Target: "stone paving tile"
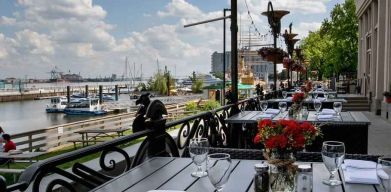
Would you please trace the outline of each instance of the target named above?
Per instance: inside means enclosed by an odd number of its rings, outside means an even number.
[[[371,125],[369,126],[368,135],[368,153],[371,154],[390,154],[391,156],[391,122],[387,121],[379,116],[377,116],[369,112],[363,112],[367,118],[371,121]]]

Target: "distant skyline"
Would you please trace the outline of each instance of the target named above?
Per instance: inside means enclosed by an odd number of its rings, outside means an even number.
[[[80,74],[86,78],[91,78],[116,74],[120,77],[124,73],[126,56],[131,66],[136,65],[136,73],[140,74],[142,64],[143,76],[150,76],[157,71],[157,59],[162,70],[166,65],[173,75],[182,76],[189,76],[193,70],[200,73],[208,73],[211,68],[211,54],[215,51],[222,52],[222,21],[189,28],[182,28],[186,24],[222,16],[222,9],[230,7],[229,0],[96,0],[0,0],[0,80],[8,77],[25,78],[51,78],[49,73],[55,66],[62,71]],[[338,3],[342,3],[342,0],[272,0],[275,9],[284,9],[292,12],[283,18],[282,31],[288,27],[289,23],[293,22],[293,32],[299,34],[299,38],[306,36],[309,31],[317,30],[324,19],[329,17],[331,9]],[[249,21],[246,1],[255,25],[261,34],[266,34],[269,30],[266,17],[260,15],[261,11],[266,11],[268,1],[264,0],[238,0],[240,27],[242,31],[248,33]],[[229,50],[230,34],[228,20],[227,25],[227,50]],[[272,43],[270,38],[263,38],[263,44]],[[282,39],[278,45],[284,45]]]

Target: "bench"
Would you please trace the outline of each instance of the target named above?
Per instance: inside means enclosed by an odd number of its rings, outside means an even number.
[[[25,169],[8,169],[0,168],[0,173],[13,174],[13,178],[14,184],[17,180],[16,179],[16,176],[21,174]]]
[[[66,142],[72,142],[74,145],[74,149],[77,149],[76,144],[78,143],[82,143],[83,148],[84,147],[86,143],[88,147],[88,143],[104,142],[106,141],[104,140],[88,140],[76,139],[74,140],[69,140]]]

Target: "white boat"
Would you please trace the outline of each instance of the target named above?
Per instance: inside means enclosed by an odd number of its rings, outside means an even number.
[[[81,99],[74,100],[67,104],[66,108],[64,109],[64,113],[68,115],[103,115],[107,113],[107,111],[103,110],[99,102],[99,99],[93,98],[79,98]]]
[[[67,98],[65,97],[54,97],[50,99],[52,101],[46,107],[46,112],[49,113],[58,113],[63,112],[67,105]]]

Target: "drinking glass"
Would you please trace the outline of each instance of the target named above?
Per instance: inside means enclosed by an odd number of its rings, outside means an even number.
[[[324,97],[327,101],[328,97],[328,93],[326,92],[324,92]]]
[[[384,157],[379,157],[377,167],[376,169],[377,175],[380,181],[380,183],[384,190],[384,192],[391,192],[391,156],[386,156]]]
[[[287,102],[279,102],[279,107],[280,113],[282,113],[286,111],[287,107]]]
[[[285,100],[287,97],[287,92],[286,91],[282,91],[282,95]]]
[[[205,138],[194,138],[190,140],[189,146],[189,150],[190,156],[192,159],[193,163],[197,166],[197,170],[190,174],[194,177],[202,177],[207,176],[207,173],[206,172],[202,170],[202,166],[203,162],[205,162],[207,157],[209,144],[208,140]]]
[[[335,112],[336,112],[339,117],[340,115],[341,110],[342,112],[342,102],[334,102],[333,104],[333,108]]]
[[[315,99],[314,102],[314,108],[316,111],[316,115],[319,115],[319,112],[322,106],[322,102],[319,100]]]
[[[231,173],[230,169],[231,163],[231,159],[229,154],[223,153],[214,153],[216,154],[212,154],[208,155],[207,162],[207,170],[209,179],[212,184],[216,189],[217,192],[221,192],[225,183],[227,182],[229,178]]]
[[[262,101],[261,104],[261,108],[264,113],[267,109],[268,107],[268,102],[266,101]]]
[[[317,99],[318,95],[318,92],[316,91],[313,92],[314,99]]]
[[[336,178],[335,177],[335,173],[337,172],[341,165],[344,159],[345,153],[345,147],[343,142],[333,141],[324,141],[322,147],[322,158],[324,163],[326,167],[330,173],[330,175],[329,179],[327,179],[323,180],[323,183],[331,186],[340,185],[342,182]]]

